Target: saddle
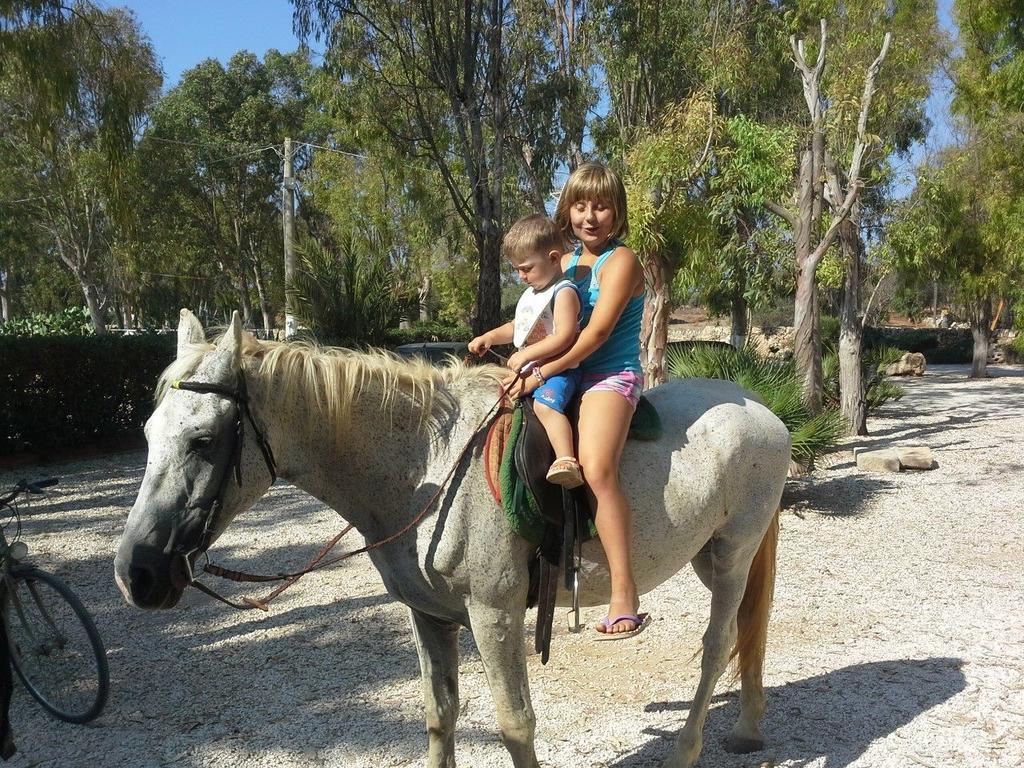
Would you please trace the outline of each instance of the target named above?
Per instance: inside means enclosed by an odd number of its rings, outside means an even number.
[[[485,445],[485,465],[491,490],[498,504],[504,508],[513,529],[537,547],[529,563],[530,573],[529,606],[538,608],[535,648],[544,664],[548,662],[559,569],[563,571],[565,587],[574,595],[574,607],[578,607],[578,571],[583,543],[596,535],[591,505],[583,488],[567,489],[546,481],[546,473],[555,457],[545,430],[534,412],[532,400],[526,399],[503,409],[491,427]],[[630,439],[653,440],[661,436],[661,424],[657,412],[646,398],[642,397],[630,426]]]

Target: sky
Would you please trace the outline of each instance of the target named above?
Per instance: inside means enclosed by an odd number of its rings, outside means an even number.
[[[178,84],[182,73],[208,58],[215,58],[226,63],[237,50],[248,50],[261,57],[272,47],[284,52],[296,50],[300,42],[292,32],[292,5],[286,0],[120,0],[115,0],[104,5],[128,7],[135,13],[144,31],[151,39],[164,72],[164,90]]]

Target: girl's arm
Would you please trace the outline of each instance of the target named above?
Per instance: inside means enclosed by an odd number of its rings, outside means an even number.
[[[518,373],[529,361],[542,360],[557,355],[571,347],[577,336],[580,307],[580,300],[576,290],[570,287],[565,287],[556,294],[553,309],[555,332],[551,335],[534,344],[524,347],[509,358],[507,366]]]
[[[480,356],[486,353],[493,346],[508,344],[512,342],[514,334],[514,324],[509,322],[472,339],[468,346],[469,351],[473,354]]]
[[[545,378],[575,367],[594,352],[607,340],[636,289],[643,281],[642,269],[636,256],[630,249],[621,246],[603,265],[600,276],[601,286],[598,300],[588,324],[579,335],[575,344],[563,355],[555,359],[544,362],[540,372]]]

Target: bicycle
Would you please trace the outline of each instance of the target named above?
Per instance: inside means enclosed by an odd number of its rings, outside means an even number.
[[[17,675],[27,690],[50,714],[63,721],[81,724],[95,719],[104,708],[109,693],[109,672],[104,645],[90,615],[74,592],[57,577],[27,562],[28,548],[20,539],[21,527],[16,500],[22,493],[42,494],[44,488],[56,484],[56,477],[34,482],[20,480],[0,501],[0,512],[9,508],[16,526],[13,540],[8,541],[4,527],[0,527],[0,607],[11,661]]]

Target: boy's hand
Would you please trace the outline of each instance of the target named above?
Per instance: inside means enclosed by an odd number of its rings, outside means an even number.
[[[491,349],[491,344],[486,335],[486,334],[473,338],[468,345],[468,351],[474,355],[481,356]]]
[[[520,373],[525,365],[530,362],[529,356],[525,355],[523,350],[519,350],[509,357],[506,364],[509,369],[517,373]]]
[[[509,396],[516,399],[520,399],[531,395],[535,389],[540,385],[535,377],[531,376],[523,377],[516,373],[511,372],[503,378],[501,383],[503,388],[507,388],[511,386],[509,390]]]

